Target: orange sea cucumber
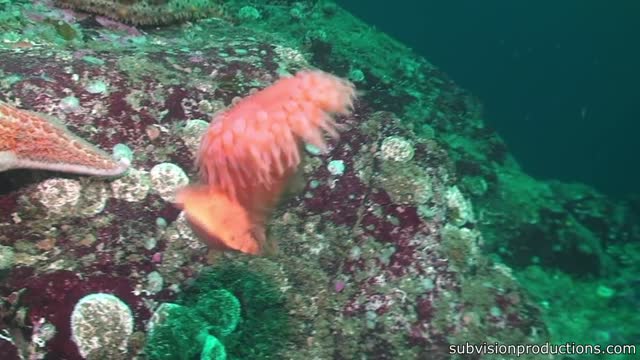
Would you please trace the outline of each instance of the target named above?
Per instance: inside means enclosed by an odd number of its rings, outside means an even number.
[[[337,125],[332,118],[333,114],[348,114],[352,109],[355,96],[354,86],[350,82],[321,71],[306,70],[298,73],[293,77],[283,78],[272,85],[243,99],[230,109],[215,116],[202,140],[196,162],[200,171],[202,184],[184,189],[177,195],[177,204],[183,208],[191,225],[202,238],[213,246],[254,254],[261,253],[265,244],[264,223],[270,211],[276,204],[289,177],[294,174],[300,162],[300,145],[304,141],[326,151],[326,145],[323,132],[338,137]]]

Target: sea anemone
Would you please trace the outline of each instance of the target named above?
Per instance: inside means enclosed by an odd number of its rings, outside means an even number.
[[[198,234],[210,244],[220,248],[238,250],[246,253],[257,254],[263,250],[266,238],[264,224],[270,210],[275,206],[290,176],[294,174],[301,160],[300,147],[304,141],[324,151],[328,148],[323,133],[337,137],[339,127],[331,116],[335,114],[347,115],[351,111],[355,95],[354,86],[350,82],[321,71],[300,71],[295,76],[281,79],[272,85],[241,100],[231,108],[215,116],[202,140],[196,161],[200,172],[202,185],[186,188],[177,195],[177,202],[185,211],[188,219]]]

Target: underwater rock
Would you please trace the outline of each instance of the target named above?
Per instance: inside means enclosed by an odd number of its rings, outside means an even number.
[[[82,298],[96,292],[117,296],[133,312],[133,332],[142,332],[159,303],[171,303],[208,264],[229,263],[270,277],[277,286],[268,295],[249,291],[233,293],[243,310],[265,298],[282,298],[295,338],[283,333],[277,356],[293,359],[373,357],[387,359],[447,358],[449,344],[493,340],[505,343],[541,343],[549,338],[538,310],[515,279],[509,267],[489,261],[484,250],[486,223],[479,223],[491,200],[513,205],[513,198],[497,198],[503,182],[498,173],[505,167],[515,168],[502,141],[483,126],[478,102],[450,81],[443,73],[383,35],[355,50],[344,41],[342,24],[350,24],[353,33],[362,33],[366,27],[335,7],[308,7],[296,34],[305,33],[305,21],[326,32],[323,42],[291,44],[260,32],[260,20],[252,21],[256,29],[223,23],[200,22],[197,26],[151,31],[142,38],[118,37],[108,30],[84,27],[94,38],[74,48],[0,43],[0,97],[20,102],[21,107],[60,118],[75,133],[106,150],[118,144],[131,148],[131,170],[121,179],[49,178],[34,177],[30,182],[13,181],[14,171],[0,174],[10,186],[0,192],[0,244],[12,249],[12,265],[4,269],[0,292],[5,323],[29,339],[31,327],[43,318],[58,330],[42,348],[49,358],[81,359],[69,326],[73,307]],[[255,90],[271,84],[283,73],[293,73],[310,63],[345,78],[353,68],[361,72],[357,86],[366,91],[358,101],[353,114],[338,120],[346,126],[339,140],[329,142],[329,154],[321,154],[308,147],[302,170],[303,190],[284,199],[267,225],[269,236],[281,244],[277,254],[259,259],[235,253],[209,253],[187,226],[184,215],[169,202],[175,187],[187,183],[183,171],[195,182],[194,155],[198,140],[214,113]],[[604,232],[607,215],[591,216],[580,210],[587,197],[564,200],[590,232]],[[522,213],[507,211],[514,218],[495,225],[524,229]],[[64,185],[66,191],[42,202],[43,189],[53,184]],[[234,332],[220,332],[220,343],[231,353]],[[0,355],[12,354],[13,348],[0,342]],[[128,344],[131,358],[139,347]],[[72,107],[62,99],[75,98]],[[568,246],[562,256],[574,254]],[[219,346],[209,340],[210,350]],[[534,251],[525,249],[522,258]]]
[[[221,1],[215,0],[131,0],[127,1],[107,0],[55,0],[56,5],[66,8],[71,8],[92,13],[106,16],[119,21],[136,25],[164,25],[172,23],[181,22],[212,16],[219,16],[223,13]]]

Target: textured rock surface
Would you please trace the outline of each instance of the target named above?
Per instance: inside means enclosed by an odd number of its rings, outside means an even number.
[[[71,200],[64,197],[69,191],[39,192],[42,183],[17,187],[3,197],[2,243],[15,249],[15,264],[3,288],[3,296],[16,298],[14,322],[23,324],[22,332],[28,336],[29,326],[43,320],[56,326],[56,335],[40,349],[49,358],[78,358],[78,354],[69,337],[69,314],[77,301],[91,292],[113,293],[128,304],[136,317],[135,331],[140,332],[157,303],[171,298],[184,282],[207,264],[206,254],[161,189],[154,189],[149,173],[157,164],[169,162],[191,172],[193,157],[185,121],[210,118],[213,113],[254,87],[263,87],[278,77],[278,72],[293,71],[306,65],[301,57],[248,30],[202,23],[179,34],[145,35],[146,45],[130,45],[104,51],[94,44],[86,49],[56,49],[38,45],[2,50],[2,72],[16,80],[3,85],[3,97],[19,103],[23,107],[55,116],[84,137],[106,149],[124,143],[133,150],[132,172],[112,182],[81,178],[72,184],[82,188]],[[350,119],[344,119],[349,127],[327,157],[310,156],[305,167],[306,189],[288,200],[273,217],[269,235],[281,244],[280,254],[273,258],[248,261],[258,268],[281,267],[273,276],[282,282],[292,312],[307,341],[293,344],[292,358],[307,355],[352,357],[362,353],[380,354],[388,358],[404,358],[429,353],[445,355],[447,343],[476,334],[488,334],[505,340],[530,341],[545,333],[508,271],[484,260],[476,248],[480,239],[466,201],[454,186],[444,152],[435,142],[421,141],[389,112],[382,112],[364,99]],[[387,145],[391,136],[401,136],[414,148],[412,157],[398,161]],[[149,285],[151,273],[163,276],[162,289]],[[327,165],[337,159],[345,166],[342,172],[330,172]],[[78,106],[68,107],[70,97],[78,100]],[[182,43],[183,39],[200,39]]]
[[[282,339],[282,359],[349,359],[364,355],[382,359],[447,358],[448,344],[491,340],[507,343],[543,342],[548,336],[536,306],[526,296],[507,267],[490,261],[484,253],[480,224],[495,238],[497,230],[480,222],[466,193],[478,200],[496,199],[505,189],[499,175],[506,167],[520,174],[501,140],[482,124],[480,105],[439,71],[383,35],[370,32],[366,40],[347,42],[342,35],[370,30],[334,6],[300,2],[292,11],[271,12],[270,30],[292,23],[291,34],[267,32],[267,25],[232,23],[217,18],[142,34],[129,28],[106,28],[45,6],[32,9],[36,14],[0,45],[0,100],[17,102],[21,107],[58,117],[76,134],[106,150],[122,143],[132,149],[132,170],[115,181],[20,171],[0,173],[0,244],[11,249],[12,261],[0,287],[3,333],[16,344],[0,339],[0,358],[14,359],[18,351],[45,354],[47,359],[79,359],[79,355],[70,337],[69,319],[76,302],[90,293],[111,293],[127,304],[136,321],[127,356],[134,358],[152,311],[162,302],[172,301],[190,279],[208,265],[228,261],[270,276],[284,295],[298,337]],[[239,97],[269,84],[280,76],[312,65],[353,80],[364,93],[351,117],[340,120],[348,126],[326,157],[308,151],[301,182],[278,209],[269,223],[269,237],[279,242],[279,254],[265,258],[251,258],[238,254],[208,254],[170,201],[172,185],[184,183],[180,168],[196,182],[193,159],[198,137],[213,114]],[[73,39],[61,40],[64,31],[44,19],[66,20],[76,33]],[[175,170],[176,178],[158,182],[154,168],[160,164]],[[44,324],[54,325],[56,333],[42,344],[33,344]],[[496,207],[508,204],[511,199],[498,198]],[[522,217],[508,223],[520,229]],[[231,14],[241,8],[230,1]]]

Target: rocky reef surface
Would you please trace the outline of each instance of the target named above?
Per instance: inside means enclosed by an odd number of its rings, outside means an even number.
[[[522,190],[508,179],[525,178],[500,138],[484,125],[480,103],[429,63],[386,36],[375,31],[330,2],[271,2],[249,7],[228,1],[224,15],[169,27],[140,29],[99,17],[56,8],[48,2],[2,4],[6,19],[0,44],[0,100],[58,119],[77,135],[99,147],[130,158],[131,167],[123,177],[108,179],[23,170],[0,173],[0,298],[0,358],[5,359],[153,358],[145,348],[152,316],[162,304],[177,302],[204,270],[256,273],[268,278],[287,316],[287,327],[259,328],[261,334],[245,345],[232,336],[244,332],[242,318],[254,304],[266,304],[258,292],[218,283],[240,307],[240,321],[207,350],[210,358],[224,358],[212,348],[226,347],[225,357],[253,359],[391,359],[449,359],[449,345],[468,342],[541,343],[550,339],[539,305],[523,289],[510,267],[496,260],[498,256],[520,269],[537,263],[556,267],[558,258],[587,253],[574,266],[557,268],[581,273],[584,260],[592,262],[588,269],[619,263],[622,254],[608,253],[596,236],[588,248],[576,246],[587,235],[608,229],[608,222],[617,221],[617,245],[639,236],[631,206],[615,205],[624,216],[611,217],[604,209],[599,220],[578,210],[591,196],[557,196],[576,192],[571,185],[545,185],[530,179],[532,186]],[[198,179],[193,164],[200,137],[213,114],[255,89],[263,88],[284,75],[313,66],[352,80],[362,92],[352,115],[338,120],[347,126],[325,155],[308,146],[302,173],[269,221],[268,237],[278,243],[278,253],[264,257],[206,251],[171,200],[176,189]],[[561,227],[547,224],[565,221],[572,219],[576,233],[557,248],[551,236]],[[505,242],[533,239],[552,249],[514,247]],[[107,336],[115,326],[121,336]],[[545,220],[534,222],[527,213]],[[487,248],[499,255],[488,256]]]

